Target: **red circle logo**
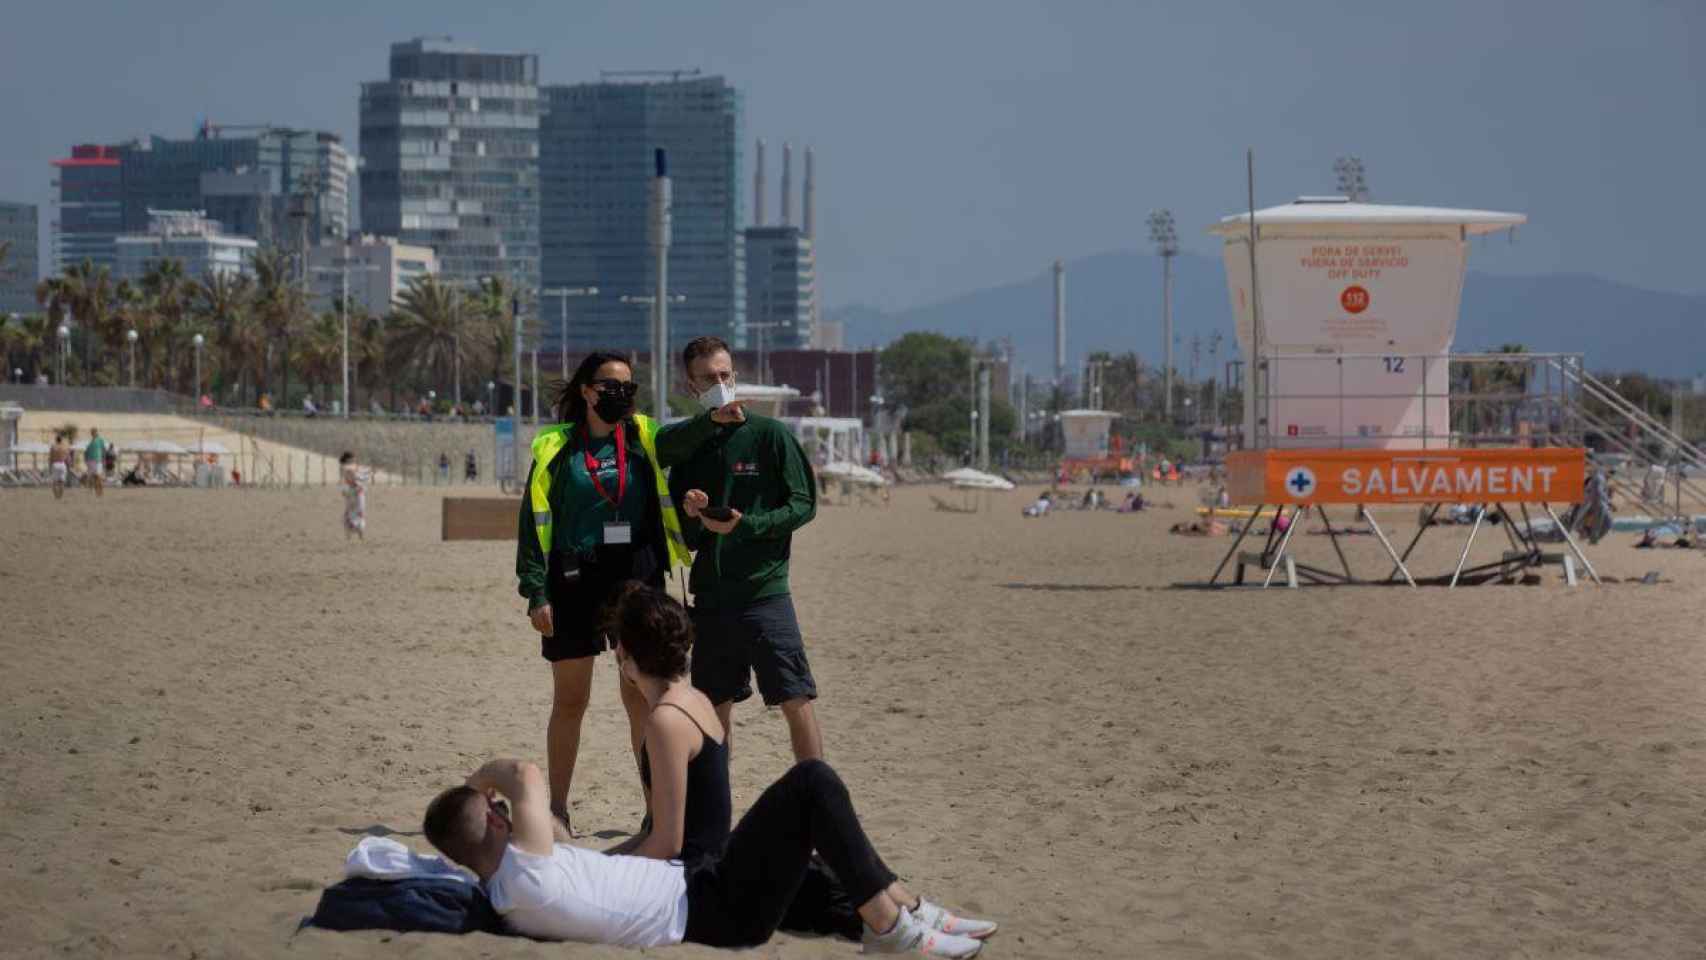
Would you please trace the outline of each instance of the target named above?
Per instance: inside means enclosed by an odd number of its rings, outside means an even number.
[[[1370,303],[1370,295],[1368,291],[1359,285],[1352,285],[1343,290],[1340,297],[1341,306],[1347,313],[1358,314],[1367,309]]]

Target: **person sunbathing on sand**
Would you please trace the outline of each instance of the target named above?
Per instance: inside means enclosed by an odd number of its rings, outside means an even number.
[[[802,761],[762,794],[734,830],[722,853],[686,867],[680,861],[607,854],[554,841],[547,783],[536,765],[513,759],[497,759],[483,765],[462,785],[444,791],[429,804],[422,827],[428,841],[447,857],[477,874],[496,910],[511,930],[534,938],[645,947],[691,942],[720,947],[751,947],[767,942],[786,916],[828,905],[799,902],[822,891],[803,884],[815,849],[842,883],[863,925],[864,952],[970,959],[980,952],[983,942],[932,929],[890,893],[898,878],[877,855],[856,816],[845,786],[832,768],[821,760]]]

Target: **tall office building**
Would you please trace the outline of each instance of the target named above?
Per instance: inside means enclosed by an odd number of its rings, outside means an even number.
[[[532,291],[539,287],[539,130],[540,96],[536,55],[482,52],[443,40],[416,39],[391,45],[388,80],[363,83],[360,97],[361,217],[364,232],[395,237],[403,244],[433,248],[441,274],[452,284],[472,287],[484,275],[506,276]]]
[[[746,347],[765,351],[809,348],[815,345],[815,267],[812,243],[799,226],[751,226],[744,231],[745,249]]]
[[[38,210],[35,205],[0,201],[0,244],[7,244],[7,253],[0,265],[0,319],[11,313],[33,313],[40,309],[33,296],[38,272]]]
[[[116,268],[116,236],[146,234],[154,228],[151,210],[199,210],[220,223],[224,233],[294,250],[345,236],[350,226],[348,192],[353,160],[334,133],[270,127],[242,128],[204,124],[193,139],[171,139],[155,136],[119,144],[74,146],[70,157],[54,161],[60,206],[55,227],[55,271],[86,259],[110,269]]]
[[[51,162],[56,171],[53,184],[58,190],[56,218],[53,222],[53,273],[60,274],[69,266],[86,261],[112,269],[115,265],[115,240],[124,230],[122,203],[122,172],[119,146],[85,144],[73,146],[70,156]]]
[[[546,287],[599,287],[598,297],[578,298],[568,305],[570,353],[599,347],[650,352],[649,309],[620,302],[621,296],[649,296],[655,292],[655,264],[648,236],[648,196],[654,174],[654,149],[666,149],[673,190],[669,293],[687,298],[669,307],[672,350],[695,336],[716,335],[740,344],[745,315],[741,236],[743,196],[742,160],[743,96],[722,77],[673,78],[659,82],[605,82],[543,87],[546,106],[540,133],[543,271]],[[556,357],[560,334],[548,323],[543,330],[548,356]],[[558,307],[548,296],[541,305],[548,319]]]
[[[350,228],[349,193],[352,159],[337,135],[327,132],[263,126],[223,126],[207,123],[191,139],[169,139],[156,136],[121,145],[123,224],[127,233],[140,233],[152,229],[150,210],[205,210],[229,234],[247,236],[261,243],[293,250],[343,238]]]

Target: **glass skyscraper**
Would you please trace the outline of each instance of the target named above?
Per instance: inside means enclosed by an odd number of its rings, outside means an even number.
[[[55,238],[55,273],[86,259],[110,269],[116,267],[114,240],[121,234],[146,234],[152,227],[151,210],[200,210],[219,222],[224,232],[292,250],[342,238],[350,228],[348,193],[352,162],[339,137],[327,132],[266,127],[222,128],[207,123],[194,138],[177,140],[156,136],[113,145],[75,145],[70,157],[54,161],[59,198]]]
[[[599,296],[572,299],[568,305],[570,354],[597,348],[650,352],[649,308],[620,302],[620,297],[655,293],[655,267],[648,237],[649,199],[656,147],[666,149],[673,193],[673,238],[669,264],[669,293],[687,298],[670,306],[671,350],[700,335],[717,335],[736,343],[745,313],[741,252],[743,96],[721,76],[654,82],[607,82],[543,87],[546,107],[540,130],[543,274],[546,287],[599,287]],[[559,348],[558,303],[546,296],[541,303],[545,347],[542,357],[556,358]]]
[[[812,242],[799,227],[784,225],[751,226],[744,231],[748,348],[765,350],[804,349],[814,346],[815,292],[815,263]]]
[[[441,275],[453,285],[473,287],[483,275],[505,276],[532,292],[539,286],[539,97],[537,56],[529,54],[487,53],[439,40],[418,39],[391,45],[388,80],[363,83],[360,100],[361,216],[363,232],[395,237],[403,243],[435,249]]]
[[[7,257],[0,264],[0,321],[11,313],[33,313],[40,309],[34,297],[38,268],[38,210],[35,205],[0,201],[0,243],[8,245]]]
[[[115,266],[115,240],[124,230],[122,206],[122,170],[118,146],[85,144],[72,147],[71,156],[52,161],[56,171],[54,183],[59,192],[54,233],[54,274],[63,273],[66,267],[86,260],[110,270]]]
[[[175,140],[156,136],[119,147],[122,164],[122,214],[125,233],[139,234],[153,229],[149,210],[203,210],[219,221],[224,232],[292,250],[300,248],[305,231],[308,247],[344,238],[350,229],[349,190],[352,159],[337,135],[328,132],[270,127],[225,127],[205,123],[193,139]]]

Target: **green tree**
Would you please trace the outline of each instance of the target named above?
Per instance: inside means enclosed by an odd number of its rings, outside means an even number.
[[[919,411],[937,404],[957,399],[969,404],[972,345],[967,341],[932,332],[916,332],[903,335],[881,352],[881,384],[886,403]]]
[[[451,381],[459,364],[459,349],[464,313],[463,295],[454,287],[443,282],[436,276],[427,275],[413,279],[400,296],[389,327],[389,341],[385,350],[395,371],[409,375],[414,386],[418,388],[424,384],[441,385]]]
[[[282,387],[275,408],[288,403],[290,346],[291,337],[305,325],[307,307],[303,292],[294,279],[294,259],[280,248],[262,248],[255,253],[252,261],[255,278],[254,309],[258,320],[265,333],[268,353],[277,356]],[[268,386],[264,374],[261,386]]]
[[[513,312],[515,292],[514,286],[502,276],[487,276],[481,278],[470,305],[472,311],[470,337],[478,342],[485,360],[490,363],[470,366],[489,369],[491,382],[503,383],[506,372],[506,365],[512,362],[515,341]]]
[[[254,313],[254,283],[249,275],[214,271],[193,286],[190,309],[194,330],[203,334],[207,342],[204,352],[204,382],[213,383],[217,374],[223,389],[214,392],[229,395],[231,385],[225,383],[225,379],[234,379],[238,397],[245,397],[248,385],[260,386],[265,370],[265,333]]]
[[[36,289],[36,299],[57,321],[69,311],[73,337],[71,347],[82,356],[82,379],[85,384],[93,382],[92,366],[94,346],[100,342],[110,342],[113,338],[113,319],[122,289],[113,283],[110,272],[106,267],[85,260],[67,267],[63,274],[40,281]]]

